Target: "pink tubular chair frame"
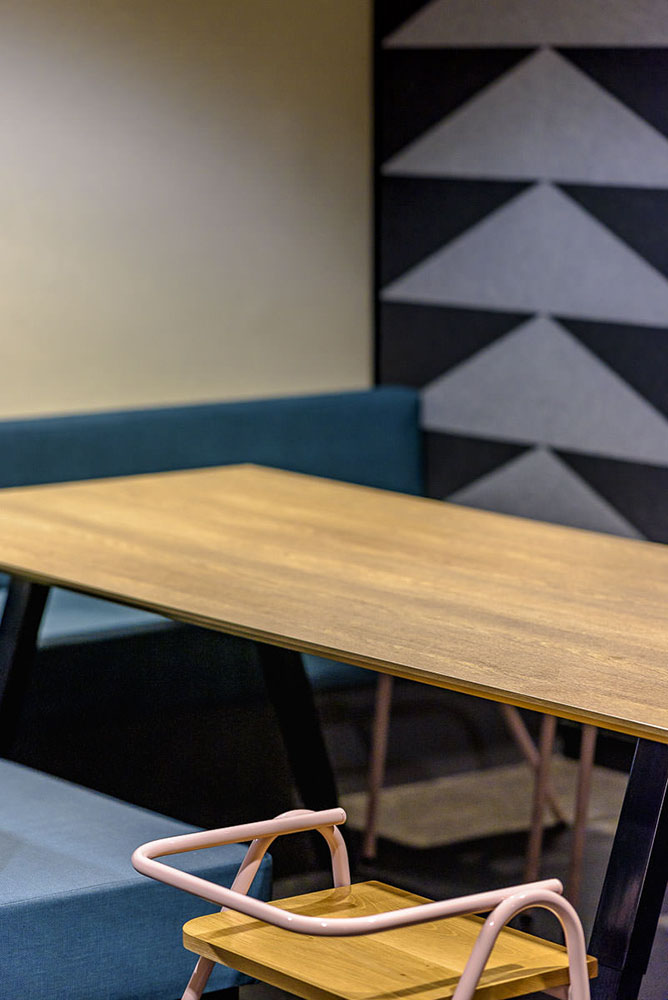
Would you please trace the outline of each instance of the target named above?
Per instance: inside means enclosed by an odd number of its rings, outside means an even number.
[[[489,911],[455,991],[453,1000],[471,1000],[499,933],[515,915],[531,907],[545,908],[555,915],[563,928],[569,962],[570,986],[548,991],[561,1000],[589,1000],[590,995],[584,935],[577,913],[562,895],[563,887],[559,880],[553,879],[509,887],[367,916],[327,919],[292,913],[246,895],[249,890],[263,856],[277,836],[316,829],[327,841],[331,853],[334,886],[338,887],[351,884],[347,851],[338,826],[347,819],[344,810],[337,808],[323,811],[294,810],[270,820],[223,828],[153,841],[138,847],[132,856],[132,864],[138,872],[185,891],[224,908],[229,908],[288,931],[315,936],[357,936],[431,921],[448,917],[469,915]],[[156,861],[156,857],[251,840],[250,846],[230,889]],[[209,960],[200,957],[181,1000],[199,1000],[215,963]]]

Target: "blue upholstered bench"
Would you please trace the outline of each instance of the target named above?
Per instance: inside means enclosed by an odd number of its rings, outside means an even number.
[[[202,902],[175,890],[150,884],[130,867],[131,851],[145,841],[192,831],[192,827],[7,761],[0,761],[0,997],[27,1000],[174,1000],[181,995],[194,964],[191,956],[176,945],[183,921],[202,912]],[[173,859],[174,866],[187,865],[189,871],[229,886],[244,855],[243,846],[228,846]],[[218,965],[211,979],[209,990],[227,989],[249,980]],[[271,862],[265,858],[251,891],[262,899],[270,898]]]

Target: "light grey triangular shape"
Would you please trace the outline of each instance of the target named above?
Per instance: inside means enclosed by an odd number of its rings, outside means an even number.
[[[538,184],[512,199],[387,286],[381,296],[386,300],[539,313],[668,327],[668,281],[660,273],[566,195],[548,184]]]
[[[423,176],[447,176],[488,178],[553,179],[558,181],[657,187],[668,187],[668,139],[554,51],[536,52],[479,93],[391,159],[384,168],[384,173]]]
[[[492,439],[541,444],[611,458],[668,465],[668,421],[665,417],[562,327],[545,317],[528,321],[444,374],[425,388],[422,395],[422,424],[428,429]]]
[[[551,452],[541,448],[537,448],[516,458],[451,495],[448,500],[467,506],[535,519],[549,521],[573,527],[606,532],[630,538],[643,538],[642,534],[593,489]]]
[[[668,23],[665,0],[432,0],[385,40],[386,47],[497,46],[553,45],[596,46],[659,46],[668,44]]]

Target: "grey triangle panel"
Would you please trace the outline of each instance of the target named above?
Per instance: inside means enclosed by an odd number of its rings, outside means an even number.
[[[528,55],[533,49],[527,48],[464,49],[389,49],[378,52],[378,71],[383,84],[379,96],[379,155],[381,163],[391,156]]]
[[[384,173],[423,176],[531,180],[546,178],[572,183],[632,185],[638,187],[668,187],[668,143],[665,137],[561,55],[547,48],[531,54],[388,160],[384,168]]]
[[[668,542],[668,467],[639,463],[633,463],[582,455],[574,452],[558,451],[559,457],[600,494],[647,538],[652,541]]]
[[[559,49],[560,53],[664,135],[668,135],[668,48],[564,47]]]
[[[428,0],[375,0],[374,4],[377,30],[381,39],[395,30],[422,8]]]
[[[668,420],[567,331],[546,317],[534,317],[433,381],[422,393],[421,419],[424,428],[509,441],[524,441],[626,460],[638,460],[668,464]]]
[[[668,280],[626,243],[560,189],[541,182],[510,200],[407,272],[382,291],[384,300],[566,315],[586,319],[662,326],[668,315]]]
[[[523,454],[451,495],[448,499],[454,502],[482,509],[551,522],[588,530],[600,531],[632,538],[642,537],[639,531],[632,525],[602,497],[548,449],[537,448]]]
[[[426,491],[429,496],[442,499],[508,462],[528,450],[528,445],[486,440],[473,437],[434,432],[425,432]]]
[[[390,176],[380,179],[380,194],[381,212],[379,230],[380,279],[381,287],[399,276],[531,185],[520,182],[458,180],[448,179]]]
[[[404,384],[421,388],[441,374],[487,346],[528,318],[525,314],[417,305],[410,303],[381,303],[379,316],[382,332],[379,357],[379,382],[390,384]]]
[[[579,185],[558,185],[572,198],[664,275],[668,277],[668,189]]]
[[[651,327],[595,322],[563,318],[558,318],[561,325],[565,328],[662,413],[668,416],[668,328]]]
[[[433,0],[388,38],[388,44],[399,46],[419,46],[494,45],[498,44],[652,46],[668,42],[668,23],[665,0]]]

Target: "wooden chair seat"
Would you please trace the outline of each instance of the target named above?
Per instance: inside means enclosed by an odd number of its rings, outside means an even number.
[[[219,962],[308,1000],[445,1000],[452,997],[484,920],[476,916],[454,917],[353,938],[319,937],[291,933],[231,910],[192,919],[183,927],[183,946],[204,958]],[[483,1000],[498,1000],[566,985],[570,981],[566,948],[511,928],[503,929],[474,996]],[[424,898],[379,882],[371,881],[292,897],[270,904],[288,911],[321,918],[353,917],[377,914],[429,902]],[[596,975],[596,959],[588,958],[589,976]]]
[[[183,945],[200,956],[181,1000],[200,1000],[214,966],[218,962],[309,1000],[501,1000],[545,989],[561,1000],[590,1000],[589,979],[596,974],[596,960],[587,956],[582,925],[572,905],[562,898],[563,885],[555,879],[495,889],[433,902],[378,882],[351,884],[347,850],[339,827],[346,819],[344,810],[336,808],[317,812],[297,809],[268,820],[149,842],[135,849],[131,861],[139,872],[225,908],[221,912],[193,919],[184,926]],[[277,836],[317,829],[330,848],[334,888],[268,903],[247,896],[265,854]],[[155,860],[164,856],[218,845],[251,841],[231,889]],[[559,921],[565,934],[566,948],[507,927],[515,915],[533,907],[548,909]]]

